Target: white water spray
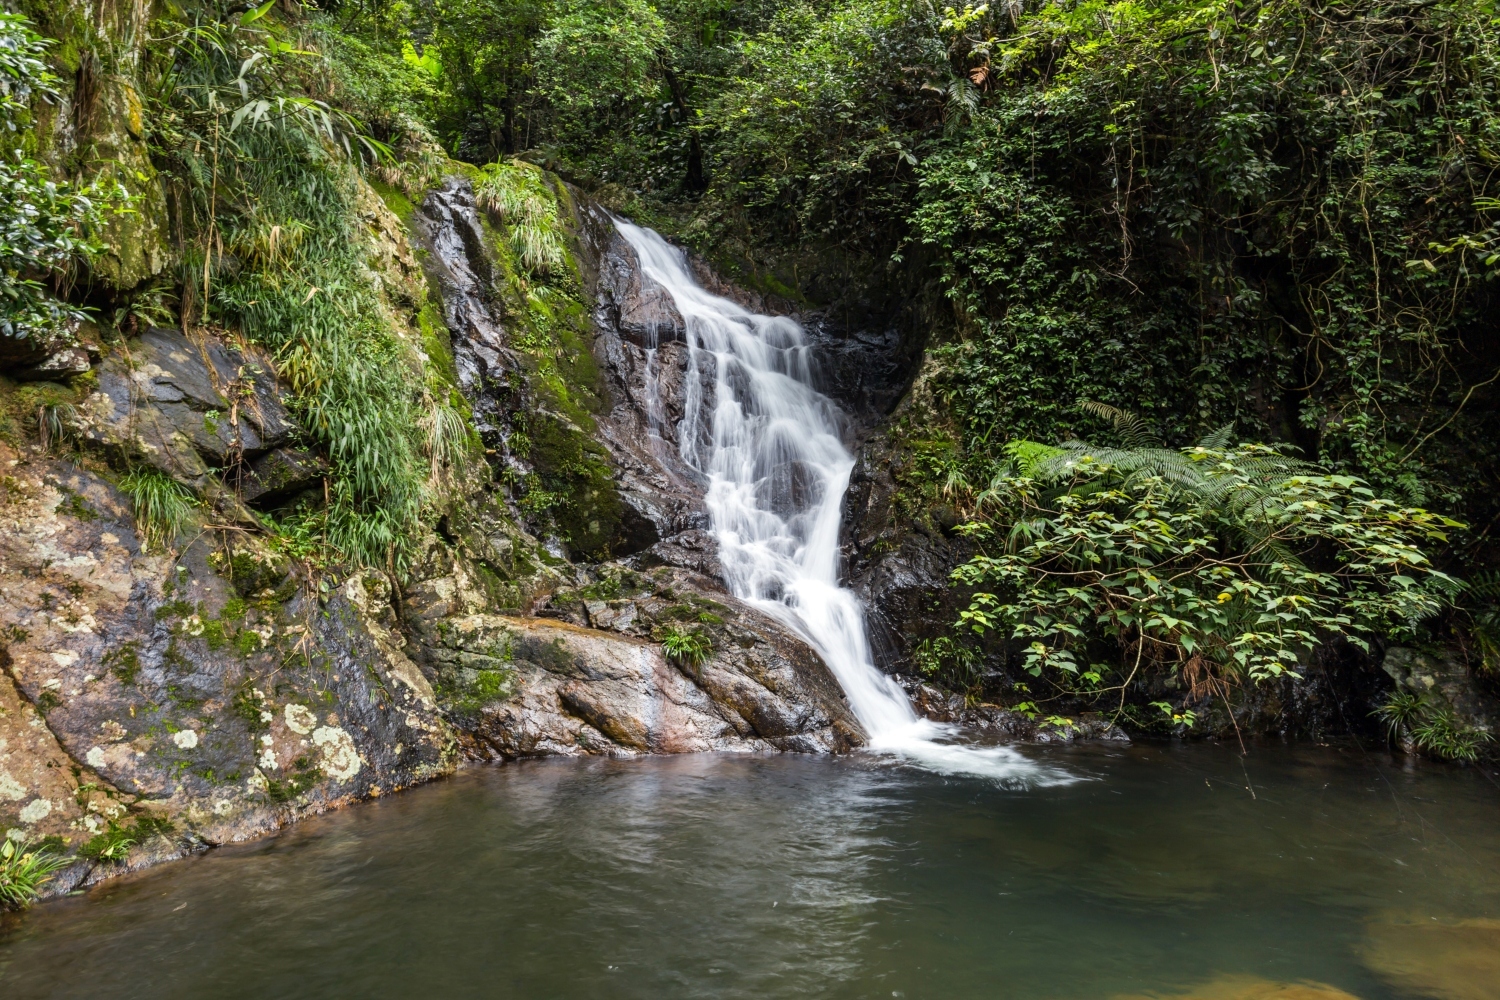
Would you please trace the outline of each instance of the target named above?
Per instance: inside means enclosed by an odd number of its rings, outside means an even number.
[[[734,594],[791,626],[819,652],[840,683],[873,748],[940,772],[1036,782],[1068,780],[1060,773],[1033,765],[1009,747],[981,747],[955,742],[956,730],[918,717],[898,684],[873,665],[860,601],[838,582],[841,505],[855,461],[842,439],[843,415],[833,401],[813,388],[810,352],[803,329],[790,318],[756,314],[701,287],[688,270],[685,254],[651,231],[617,219],[616,226],[638,256],[644,278],[667,290],[685,322],[689,354],[683,417],[677,429],[681,458],[707,480],[706,501],[727,583]],[[660,392],[648,386],[653,421]],[[712,401],[703,399],[705,382],[714,385]],[[654,357],[649,357],[648,380],[655,374]]]

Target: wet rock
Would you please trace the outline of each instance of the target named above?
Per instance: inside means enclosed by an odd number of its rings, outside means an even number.
[[[450,332],[459,384],[473,407],[475,426],[490,446],[496,445],[507,427],[503,401],[493,390],[507,390],[513,377],[525,368],[519,355],[509,346],[502,320],[503,311],[493,293],[494,270],[471,184],[463,178],[451,177],[427,194],[413,223],[429,253],[426,261],[433,283],[442,290],[443,317]]]
[[[1476,685],[1468,667],[1451,652],[1430,653],[1403,647],[1393,647],[1386,650],[1380,667],[1399,689],[1425,697],[1432,708],[1449,712],[1459,723],[1493,732],[1500,731],[1500,706]]]
[[[1176,990],[1117,996],[1113,1000],[1359,1000],[1351,994],[1330,985],[1313,981],[1281,982],[1243,974],[1225,974],[1181,991]]]
[[[195,344],[177,330],[154,328],[107,357],[99,369],[99,388],[78,407],[80,433],[87,442],[135,455],[176,478],[201,486],[212,469],[225,467],[283,445],[289,440],[294,426],[282,401],[270,362],[259,349],[231,345],[210,336]]]
[[[540,609],[547,619],[480,614],[433,619],[418,632],[418,656],[472,755],[508,757],[551,754],[677,752],[708,749],[773,749],[820,752],[850,748],[864,739],[837,684],[819,658],[786,627],[729,596],[716,581],[680,569],[660,568],[649,574],[615,566],[616,576],[585,589],[555,593]],[[708,638],[713,651],[700,663],[677,663],[664,657],[657,639],[668,626],[699,631]],[[605,599],[593,596],[602,588],[618,595]]]
[[[1085,739],[1129,742],[1129,736],[1101,713],[1087,713],[1068,717],[1060,721],[1050,721],[984,702],[972,703],[963,697],[911,678],[901,678],[901,683],[919,714],[934,721],[955,724],[972,733],[995,735],[1004,738],[1039,743],[1072,742]]]
[[[887,434],[875,434],[859,448],[844,506],[844,544],[849,586],[859,595],[867,610],[867,627],[876,664],[889,673],[910,671],[914,649],[921,640],[947,635],[968,601],[968,593],[952,586],[951,571],[971,556],[973,549],[962,537],[946,533],[925,507],[910,511],[902,495],[898,449]]]
[[[686,340],[686,325],[669,292],[645,276],[633,249],[608,220],[600,220],[596,231],[604,235],[595,248],[597,258],[595,288],[602,325],[616,332],[625,340],[640,348],[653,350],[665,343]]]
[[[328,472],[328,465],[320,457],[304,450],[292,448],[276,448],[248,463],[238,484],[241,498],[246,502],[261,508],[271,507],[320,484]]]

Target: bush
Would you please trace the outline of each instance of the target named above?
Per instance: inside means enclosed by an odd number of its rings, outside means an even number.
[[[1223,446],[1227,430],[1191,449],[1102,449],[1075,442],[1060,448],[1018,442],[1009,449],[1015,459],[976,500],[973,519],[961,528],[985,550],[954,572],[955,581],[977,588],[959,625],[979,633],[1000,628],[1024,645],[1024,666],[1035,676],[1048,669],[1077,677],[1091,658],[1118,660],[1130,669],[1125,685],[1144,668],[1179,672],[1195,696],[1225,692],[1225,685],[1244,677],[1257,681],[1299,675],[1300,664],[1316,646],[1338,638],[1367,649],[1371,633],[1406,633],[1449,601],[1459,585],[1433,568],[1421,545],[1444,542],[1457,521],[1380,497],[1355,477],[1330,474],[1263,445]]]

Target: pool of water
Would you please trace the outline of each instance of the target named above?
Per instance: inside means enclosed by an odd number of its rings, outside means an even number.
[[[32,909],[0,936],[0,997],[40,997],[939,998],[1205,997],[1215,1000],[1321,1000],[1435,997],[1450,1000],[1500,999],[1500,789],[1493,774],[1337,748],[1257,746],[1243,759],[1235,746],[1201,745],[1041,748],[1026,754],[1079,780],[1024,788],[853,757],[702,755],[625,761],[556,759],[470,770],[451,780],[303,823],[278,838],[213,852]]]

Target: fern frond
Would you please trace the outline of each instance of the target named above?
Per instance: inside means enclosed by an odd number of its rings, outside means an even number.
[[[1138,415],[1102,402],[1087,400],[1079,400],[1079,408],[1090,414],[1110,421],[1128,448],[1159,447],[1163,444],[1159,435],[1150,428],[1149,424]]]
[[[1229,446],[1236,421],[1231,421],[1207,435],[1199,443],[1200,447],[1216,450],[1221,450]]]

